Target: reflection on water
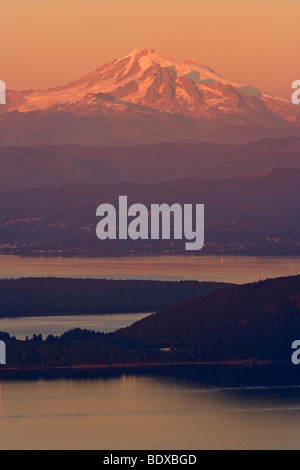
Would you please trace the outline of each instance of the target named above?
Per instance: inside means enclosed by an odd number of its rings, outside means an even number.
[[[60,335],[65,332],[74,328],[94,330],[100,332],[109,332],[126,327],[150,314],[146,313],[129,313],[127,314],[86,315],[71,315],[35,317],[0,318],[0,331],[8,333],[18,339],[25,339],[27,335],[30,338],[34,334],[41,334],[45,337],[51,334],[56,335]]]
[[[66,277],[122,279],[150,279],[157,280],[176,279],[213,280],[240,283],[256,281],[267,278],[300,274],[300,257],[272,257],[216,256],[151,256],[147,257],[133,256],[98,258],[81,258],[77,257],[67,258],[51,258],[47,257],[33,258],[25,258],[9,255],[1,255],[0,260],[0,278],[51,276]]]
[[[132,372],[96,372],[92,378],[86,370],[86,378],[76,379],[76,370],[73,378],[28,377],[21,382],[15,379],[2,381],[0,432],[0,449],[47,449],[51,448],[70,449],[242,449],[296,449],[300,447],[300,382],[294,369],[288,370],[264,367],[253,368],[192,366],[188,367],[156,368]]]

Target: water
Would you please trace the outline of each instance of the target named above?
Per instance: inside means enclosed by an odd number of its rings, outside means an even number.
[[[159,369],[151,367],[119,372],[115,369],[83,370],[30,372],[26,371],[12,372],[0,370],[0,449],[155,449],[172,449],[176,450],[195,449],[300,449],[300,369],[293,365],[292,369],[256,368],[185,366],[179,368],[163,366]],[[0,278],[39,276],[126,279],[177,279],[214,280],[241,283],[272,277],[300,274],[300,258],[276,257],[222,257],[194,256],[87,258],[21,258],[17,256],[0,256]],[[69,329],[69,325],[103,330],[107,328],[115,329],[121,326],[121,316],[127,321],[134,320],[126,315],[109,315],[105,326],[103,317],[89,315],[83,316],[4,319],[0,330],[13,330],[20,336],[35,332],[62,332],[61,327]]]
[[[133,256],[98,258],[73,257],[69,258],[29,257],[24,258],[13,255],[1,255],[0,260],[0,278],[14,278],[36,276],[34,277],[47,276],[85,278],[134,279],[172,280],[211,280],[238,283],[252,282],[268,278],[300,274],[300,257],[282,257],[206,256]]]
[[[0,331],[9,333],[12,336],[16,336],[17,339],[24,339],[27,337],[32,337],[33,333],[37,334],[41,334],[45,337],[50,334],[59,335],[71,329],[76,328],[86,329],[104,332],[109,332],[126,327],[150,314],[146,313],[129,313],[127,314],[85,315],[70,315],[34,317],[0,318]]]
[[[98,377],[49,379],[45,378],[25,380],[2,380],[0,400],[0,449],[143,449],[147,450],[172,449],[176,450],[195,449],[300,449],[300,383],[282,384],[282,380],[266,380],[266,371],[240,370],[227,366],[227,370],[213,369],[209,373],[198,365],[188,368],[167,369],[160,372],[148,372],[104,373]]]

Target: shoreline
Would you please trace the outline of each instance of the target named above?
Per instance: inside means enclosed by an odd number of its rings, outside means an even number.
[[[240,361],[236,360],[230,361],[202,361],[180,362],[166,362],[144,363],[124,363],[88,365],[82,365],[82,364],[70,366],[48,366],[44,367],[40,366],[34,367],[7,367],[4,365],[0,366],[0,378],[2,371],[31,371],[76,370],[90,370],[94,369],[97,370],[101,369],[132,368],[147,367],[170,366],[199,365],[217,365],[240,366],[257,366],[286,363],[282,361],[260,360],[249,359]]]
[[[157,258],[166,257],[218,257],[235,257],[243,258],[247,257],[254,258],[252,257],[265,258],[300,258],[300,254],[286,253],[275,253],[265,252],[258,253],[246,252],[242,253],[238,251],[234,252],[207,252],[199,253],[183,251],[178,252],[148,253],[118,253],[114,252],[108,253],[99,253],[95,254],[91,253],[48,253],[30,253],[26,254],[16,253],[0,253],[0,256],[14,256],[22,259],[31,258],[60,258],[64,259],[73,258],[88,258],[93,259],[97,258],[101,259],[110,258],[139,258],[159,257]]]

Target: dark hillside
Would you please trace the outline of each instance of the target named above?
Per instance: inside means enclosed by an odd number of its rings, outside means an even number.
[[[205,295],[178,304],[137,322],[131,326],[116,333],[116,338],[132,342],[140,343],[157,347],[168,347],[172,349],[189,351],[197,358],[204,361],[236,360],[254,358],[279,360],[291,358],[291,343],[296,339],[300,339],[300,276],[282,278],[272,279],[256,283],[239,286]]]

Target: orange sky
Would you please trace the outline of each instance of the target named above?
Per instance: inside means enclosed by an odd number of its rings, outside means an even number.
[[[1,43],[0,76],[10,89],[43,88],[64,84],[93,70],[104,63],[123,56],[135,48],[150,48],[157,49],[176,59],[191,57],[203,62],[225,77],[246,84],[250,84],[289,98],[292,80],[300,79],[299,54],[297,47],[300,43],[300,0],[294,0],[11,0],[1,0],[0,13],[0,39]]]

